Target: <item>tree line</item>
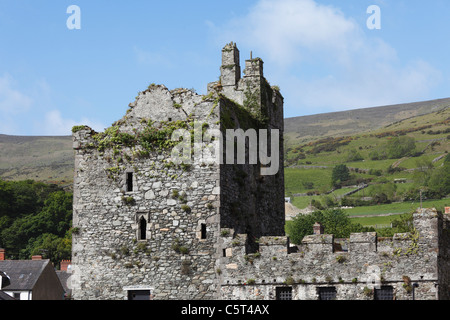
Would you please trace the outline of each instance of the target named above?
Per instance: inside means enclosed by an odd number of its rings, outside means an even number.
[[[347,213],[340,209],[327,209],[323,210],[318,210],[310,214],[297,216],[291,221],[286,221],[286,232],[290,239],[291,243],[296,244],[301,244],[302,240],[305,236],[313,234],[313,225],[316,223],[320,223],[324,228],[324,234],[333,234],[335,238],[349,238],[351,233],[372,232],[377,232],[378,236],[385,237],[391,237],[396,233],[411,232],[413,227],[412,220],[414,215],[410,214],[405,214],[401,215],[392,222],[393,227],[380,230],[376,230],[372,227],[366,227],[358,223],[353,222]]]
[[[0,180],[0,247],[5,249],[7,259],[29,259],[34,255],[42,255],[44,259],[49,259],[57,266],[61,260],[71,260],[71,235],[73,194],[55,185],[51,185],[31,180],[19,181],[6,181]]]

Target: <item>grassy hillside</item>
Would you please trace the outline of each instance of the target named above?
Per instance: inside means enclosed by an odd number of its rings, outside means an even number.
[[[379,129],[398,121],[437,111],[450,106],[450,98],[419,102],[409,103],[387,106],[359,109],[346,111],[320,114],[289,118],[285,119],[285,139],[288,146],[300,144],[326,137],[332,137],[353,135],[366,131]]]
[[[351,216],[409,212],[419,207],[420,189],[423,189],[423,199],[434,197],[428,186],[430,179],[436,179],[437,170],[441,170],[446,156],[450,150],[450,108],[446,107],[430,113],[416,116],[388,124],[382,127],[351,135],[337,136],[313,140],[303,143],[288,145],[285,149],[285,173],[286,195],[293,197],[293,204],[302,210],[313,201],[322,206],[348,204],[342,202],[343,195],[362,183],[367,183],[368,187],[346,197],[351,206],[359,201],[356,207],[348,211]],[[349,168],[351,178],[343,184],[343,188],[329,193],[333,188],[331,181],[332,171],[335,166],[343,163]],[[427,203],[441,208],[450,204],[446,199]],[[364,205],[364,201],[368,203],[384,193],[379,206]],[[411,142],[411,150],[403,154],[396,151],[406,147]],[[406,200],[402,205],[396,204]],[[392,218],[384,218],[385,222]]]
[[[352,168],[361,169],[363,173],[352,172],[357,178],[371,178],[375,180],[402,178],[412,179],[413,173],[406,171],[397,172],[387,176],[383,174],[391,164],[409,170],[417,167],[417,161],[433,161],[448,151],[448,123],[439,123],[449,118],[450,98],[422,102],[321,114],[285,119],[286,167],[286,191],[287,195],[307,192],[321,195],[330,190],[330,182],[332,167],[343,162]],[[20,180],[29,179],[71,186],[73,178],[73,150],[70,136],[54,137],[30,137],[0,135],[0,178],[7,180]],[[420,157],[407,157],[403,159],[389,159],[371,160],[371,152],[381,149],[388,139],[400,134],[405,134],[415,139],[417,150],[426,150]],[[350,150],[355,150],[364,160],[349,161]],[[382,177],[368,173],[371,169],[383,171]],[[432,164],[436,167],[442,164],[443,158]],[[336,199],[340,190],[328,195]],[[302,199],[301,206],[311,200]]]
[[[73,168],[74,162],[72,146],[72,140],[70,136],[53,137],[24,136],[16,136],[0,135],[0,178],[7,180],[20,180],[31,179],[33,180],[64,185],[70,185],[73,180]]]

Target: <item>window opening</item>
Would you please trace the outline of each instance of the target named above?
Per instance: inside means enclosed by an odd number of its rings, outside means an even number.
[[[292,300],[292,287],[277,287],[276,290],[276,300]]]
[[[334,287],[320,287],[319,289],[318,287],[319,299],[320,300],[335,300],[336,298],[336,288]]]
[[[151,296],[150,290],[132,290],[128,291],[128,300],[150,300]]]
[[[127,187],[127,192],[129,192],[133,191],[133,174],[134,173],[131,172],[127,173],[127,177],[126,181]]]
[[[201,239],[206,239],[206,224],[202,223],[201,226]]]
[[[374,299],[377,300],[393,300],[393,287],[389,286],[383,286],[379,289],[376,289],[375,287],[374,294]]]
[[[139,221],[139,240],[146,240],[146,235],[147,223],[144,217],[141,217]]]

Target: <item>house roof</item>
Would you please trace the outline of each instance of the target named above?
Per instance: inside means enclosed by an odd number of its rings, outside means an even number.
[[[4,292],[0,290],[0,300],[15,300],[15,299]]]
[[[70,281],[69,279],[71,275],[72,274],[66,271],[56,271],[56,273],[64,289],[65,293],[69,295],[71,294],[71,290],[68,283]]]
[[[9,278],[9,284],[0,289],[7,291],[21,291],[32,290],[43,271],[50,261],[51,260],[8,260],[0,261],[0,271],[7,275]]]

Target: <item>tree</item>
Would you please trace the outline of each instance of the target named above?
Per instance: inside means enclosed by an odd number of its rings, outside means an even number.
[[[397,187],[396,183],[389,182],[382,184],[378,184],[372,185],[371,189],[370,189],[369,193],[373,198],[375,203],[389,203],[393,200],[394,200],[396,193]]]
[[[436,198],[440,198],[444,197],[450,193],[450,161],[444,161],[443,166],[434,170],[431,175],[428,181],[428,187],[431,194]]]
[[[350,149],[347,155],[347,162],[351,162],[360,161],[364,160],[364,159],[359,152],[355,149]]]
[[[389,140],[388,141],[386,147],[387,154],[390,159],[396,159],[411,155],[415,152],[416,146],[414,138],[406,136],[402,136],[400,137],[395,137]]]
[[[45,247],[51,247],[51,243],[58,242],[66,244],[53,246],[59,250],[57,254],[51,253],[52,257],[56,257],[64,255],[70,258],[67,254],[67,245],[70,245],[72,239],[66,237],[66,233],[70,229],[72,216],[72,194],[66,192],[57,186],[27,180],[25,181],[17,181],[12,182],[0,181],[0,246],[5,248],[9,258],[16,259],[29,259],[36,247],[39,243]]]
[[[56,265],[62,260],[71,260],[71,233],[69,230],[64,237],[59,237],[55,235],[50,233],[46,233],[41,235],[34,241],[30,243],[25,250],[25,254],[32,256],[33,255],[42,255],[44,258],[49,259]]]
[[[286,232],[289,236],[291,242],[295,244],[300,244],[303,238],[307,235],[313,234],[313,225],[317,222],[321,223],[324,228],[324,234],[332,234],[338,238],[350,237],[350,233],[368,231],[368,229],[359,224],[354,224],[345,212],[340,209],[326,209],[328,210],[317,211],[307,215],[300,215],[294,218],[293,220],[286,223]]]
[[[346,165],[342,164],[338,165],[333,168],[331,180],[332,186],[337,187],[341,185],[341,183],[350,179],[350,174],[349,170]]]

